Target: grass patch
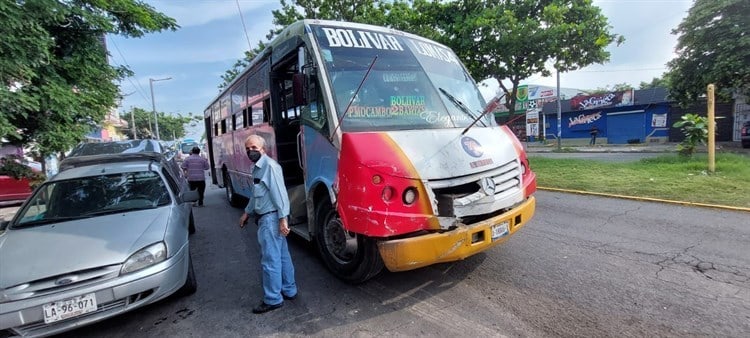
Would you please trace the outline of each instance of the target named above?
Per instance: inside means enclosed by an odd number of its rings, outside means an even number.
[[[709,174],[707,168],[708,161],[706,154],[699,154],[690,159],[684,159],[672,154],[626,163],[611,163],[593,160],[567,159],[552,159],[529,155],[531,167],[536,173],[538,186],[543,187],[580,190],[585,191],[654,198],[700,203],[715,204],[750,208],[750,157],[735,154],[724,153],[716,155],[716,173]]]

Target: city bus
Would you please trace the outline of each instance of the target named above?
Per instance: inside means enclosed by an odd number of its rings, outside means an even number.
[[[535,206],[536,176],[530,168],[523,146],[507,127],[496,124],[476,84],[454,52],[446,46],[412,34],[372,25],[320,20],[302,20],[287,27],[206,107],[204,116],[213,184],[225,189],[227,202],[242,208],[253,195],[252,164],[247,156],[243,141],[251,134],[258,134],[266,139],[266,152],[281,165],[291,204],[289,222],[293,233],[315,243],[327,267],[336,277],[352,283],[364,282],[384,269],[402,272],[438,263],[462,260],[506,241],[533,217]]]

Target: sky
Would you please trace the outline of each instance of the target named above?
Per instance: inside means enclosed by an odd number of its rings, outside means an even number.
[[[191,113],[200,117],[207,104],[219,94],[218,86],[222,83],[221,76],[249,49],[257,45],[273,27],[271,10],[280,8],[280,0],[145,0],[157,10],[175,19],[181,28],[174,32],[170,31],[148,34],[139,38],[127,38],[120,36],[107,36],[111,64],[128,66],[135,74],[120,83],[123,99],[117,111],[124,112],[134,107],[152,110],[151,87],[153,87],[153,102],[157,111],[185,116]],[[625,44],[607,47],[611,55],[609,63],[593,65],[576,71],[560,74],[560,84],[562,88],[595,89],[626,83],[636,87],[642,82],[648,82],[666,72],[666,63],[675,57],[674,50],[678,38],[670,32],[685,18],[693,0],[594,0],[594,5],[600,7],[612,27],[610,32],[625,36]],[[521,83],[532,85],[557,86],[554,72],[552,77],[533,76]],[[199,139],[203,133],[202,123],[188,129],[188,137]],[[492,87],[483,88],[483,93],[493,91],[492,81],[486,82]]]

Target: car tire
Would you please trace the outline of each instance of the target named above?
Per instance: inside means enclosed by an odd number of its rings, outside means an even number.
[[[189,235],[195,234],[196,230],[194,218],[192,211],[191,212],[189,218],[189,225],[188,229],[189,231]]]
[[[192,258],[190,254],[188,254],[188,271],[185,283],[176,293],[179,297],[188,296],[194,294],[197,290],[197,280],[194,271],[193,265]]]
[[[315,238],[318,249],[326,265],[333,274],[340,279],[352,284],[362,283],[374,277],[384,269],[384,263],[381,257],[375,239],[359,234],[354,234],[343,230],[343,224],[336,210],[329,203],[321,203],[318,207],[316,220],[317,224]]]

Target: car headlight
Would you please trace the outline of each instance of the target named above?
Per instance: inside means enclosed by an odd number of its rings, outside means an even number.
[[[140,250],[132,255],[126,260],[121,269],[121,274],[125,274],[143,269],[163,261],[167,258],[167,250],[164,242],[160,242]]]

